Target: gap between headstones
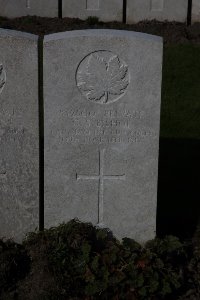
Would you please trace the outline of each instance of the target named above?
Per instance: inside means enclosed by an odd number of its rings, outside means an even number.
[[[187,21],[187,26],[190,26],[191,25],[192,13],[192,3],[193,1],[192,0],[188,0],[188,6]]]
[[[43,82],[43,42],[44,38],[43,37],[39,37],[38,42],[38,90],[38,94],[39,104],[38,102],[39,110],[39,230],[43,230],[44,228],[44,103]]]
[[[62,18],[62,0],[58,0],[58,18]]]
[[[127,5],[127,0],[123,0],[123,21],[122,21],[125,25],[126,23],[126,19]]]

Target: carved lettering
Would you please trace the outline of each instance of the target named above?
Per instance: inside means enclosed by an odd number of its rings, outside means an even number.
[[[107,119],[121,118],[134,119],[142,119],[144,116],[144,111],[134,111],[128,110],[124,109],[126,110],[106,110],[101,114]],[[66,117],[72,118],[76,118],[76,119],[80,118],[84,118],[93,119],[95,118],[97,114],[95,111],[79,110],[75,110],[71,109],[71,110],[64,111],[66,110],[60,110],[61,115],[66,115]]]
[[[51,131],[52,136],[56,136],[58,140],[58,143],[74,144],[78,144],[78,143],[86,145],[95,144],[95,145],[118,144],[141,143],[146,139],[153,138],[156,136],[154,131],[149,128],[141,128],[138,124],[138,122],[145,118],[145,112],[143,111],[132,110],[127,107],[123,109],[100,109],[96,111],[92,110],[82,109],[84,110],[72,108],[68,110],[60,110],[61,117],[66,119],[70,124],[66,128],[59,131]]]
[[[60,110],[61,115],[62,114],[66,114],[67,117],[74,117],[78,118],[79,117],[88,118],[92,118],[96,116],[96,112],[95,111],[77,110],[72,110],[74,109],[67,111]]]
[[[105,120],[97,120],[96,123],[97,127],[125,127],[129,128],[129,122],[127,120],[123,121],[125,120],[120,121],[122,120],[109,120],[103,119]]]

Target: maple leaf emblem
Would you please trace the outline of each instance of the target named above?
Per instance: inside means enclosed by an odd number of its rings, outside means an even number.
[[[109,59],[107,59],[98,54],[98,51],[90,55],[84,68],[83,68],[77,72],[77,85],[82,93],[88,100],[101,103],[106,103],[113,102],[120,98],[125,92],[129,84],[129,80],[128,67],[125,63],[122,63],[117,55],[110,55],[109,51]],[[106,52],[105,50],[101,52]]]
[[[6,82],[6,78],[5,73],[3,67],[2,63],[1,65],[0,63],[0,93],[1,93]]]

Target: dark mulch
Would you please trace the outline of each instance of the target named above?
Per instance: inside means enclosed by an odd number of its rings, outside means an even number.
[[[192,26],[187,27],[187,25],[182,23],[174,22],[143,21],[136,24],[128,25],[122,23],[116,22],[111,22],[107,23],[99,22],[96,23],[95,20],[88,20],[84,21],[79,19],[73,18],[65,18],[61,19],[57,18],[45,18],[33,16],[33,17],[28,16],[19,18],[11,19],[0,17],[0,27],[3,28],[12,29],[29,32],[35,34],[42,35],[65,31],[71,30],[90,29],[109,29],[130,30],[152,34],[159,35],[163,37],[166,43],[184,43],[189,41],[191,42],[200,43],[200,23],[193,24]]]

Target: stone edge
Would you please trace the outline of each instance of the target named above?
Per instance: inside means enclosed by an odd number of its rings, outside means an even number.
[[[87,30],[80,30],[68,31],[50,34],[44,36],[44,43],[46,43],[52,41],[59,40],[76,37],[94,37],[98,35],[99,36],[112,36],[129,38],[133,38],[149,40],[150,42],[154,42],[163,43],[163,38],[159,36],[143,33],[139,32],[135,32],[123,30],[97,29],[89,29]]]
[[[39,37],[40,36],[36,35],[30,33],[19,31],[8,29],[0,28],[0,36],[3,37],[9,37],[24,38],[35,41],[38,41]]]

